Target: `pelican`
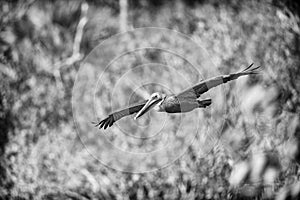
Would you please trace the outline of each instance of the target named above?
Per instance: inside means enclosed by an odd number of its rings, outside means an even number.
[[[222,75],[215,77],[202,81],[196,85],[183,91],[176,95],[172,94],[168,95],[157,92],[153,93],[149,99],[132,105],[129,107],[113,113],[108,115],[108,117],[102,120],[98,123],[94,123],[96,127],[103,128],[105,129],[112,126],[115,122],[126,116],[131,115],[137,113],[134,120],[142,116],[147,112],[153,109],[159,112],[178,113],[189,112],[197,108],[204,108],[212,104],[212,100],[210,99],[198,100],[199,97],[210,89],[217,86],[230,81],[234,80],[242,76],[254,74],[258,74],[257,70],[260,66],[253,68],[252,69],[253,63],[241,72],[234,73],[227,75]]]

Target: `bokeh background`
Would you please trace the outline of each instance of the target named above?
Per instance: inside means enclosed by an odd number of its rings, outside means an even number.
[[[290,0],[242,1],[227,0],[222,1],[184,0],[169,1],[165,0],[117,1],[26,1],[0,1],[0,127],[0,198],[5,199],[199,199],[298,199],[300,191],[299,173],[300,151],[300,104],[299,33],[300,35],[298,4]],[[253,62],[262,66],[262,75],[240,79],[221,88],[225,97],[217,100],[227,114],[207,113],[215,120],[207,124],[212,130],[217,129],[216,137],[221,141],[203,156],[201,137],[188,148],[187,152],[170,166],[153,172],[140,174],[117,171],[103,165],[89,154],[77,134],[72,111],[72,91],[79,68],[89,53],[101,42],[120,32],[129,31],[139,27],[163,27],[186,34],[202,47],[209,56],[209,62],[213,62],[214,74],[235,72]],[[141,62],[138,57],[134,59],[122,60],[121,64],[111,68],[106,78],[112,86],[120,74],[120,68],[138,66]],[[146,51],[142,57],[144,62],[158,62],[163,57],[164,51]],[[194,53],[170,36],[167,43],[183,50],[182,54],[188,56]],[[117,43],[116,48],[130,49],[136,41],[129,37],[122,43]],[[109,98],[110,90],[103,90],[97,93],[99,99]],[[97,102],[97,106],[106,115],[109,111],[109,105]],[[203,77],[211,77],[204,71],[211,71],[211,66],[202,64]],[[88,131],[86,138],[92,140],[100,136]],[[99,150],[99,143],[93,141],[88,145],[95,150]],[[147,76],[152,70],[138,71],[139,77]],[[188,63],[178,61],[176,63],[184,68]],[[173,80],[177,91],[183,88]],[[156,88],[148,86],[149,93]],[[123,92],[131,89],[129,85]],[[151,40],[142,42],[151,44]],[[220,122],[224,123],[219,130]],[[113,133],[109,137],[115,139]]]

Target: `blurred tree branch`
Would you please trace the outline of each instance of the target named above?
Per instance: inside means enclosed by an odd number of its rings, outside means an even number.
[[[126,0],[119,0],[120,10],[120,31],[122,32],[126,32],[127,30],[127,25],[128,9],[128,1]]]
[[[87,16],[88,6],[88,5],[85,1],[81,6],[81,17],[79,23],[78,23],[74,39],[73,47],[73,51],[71,56],[65,60],[57,64],[58,67],[67,66],[69,66],[82,59],[83,57],[83,56],[80,52],[80,46],[82,39],[83,33],[83,29],[86,24],[88,20]]]
[[[87,13],[89,5],[85,2],[84,1],[81,5],[81,16],[79,22],[77,26],[75,35],[74,40],[73,46],[72,55],[66,59],[56,64],[55,65],[53,74],[54,74],[58,86],[60,91],[64,90],[63,89],[63,86],[59,69],[64,66],[68,66],[72,65],[76,62],[80,61],[84,56],[81,52],[80,54],[80,47],[83,36],[83,30],[88,20]]]

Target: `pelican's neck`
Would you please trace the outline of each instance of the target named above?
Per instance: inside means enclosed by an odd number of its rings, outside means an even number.
[[[158,103],[157,103],[153,109],[157,111],[158,112],[164,112],[165,110],[163,106],[162,105],[165,99],[165,97]]]

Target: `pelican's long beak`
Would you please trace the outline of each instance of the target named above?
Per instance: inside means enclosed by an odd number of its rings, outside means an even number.
[[[134,118],[134,120],[135,120],[143,115],[151,109],[163,99],[157,98],[150,98],[144,106],[137,114]]]

